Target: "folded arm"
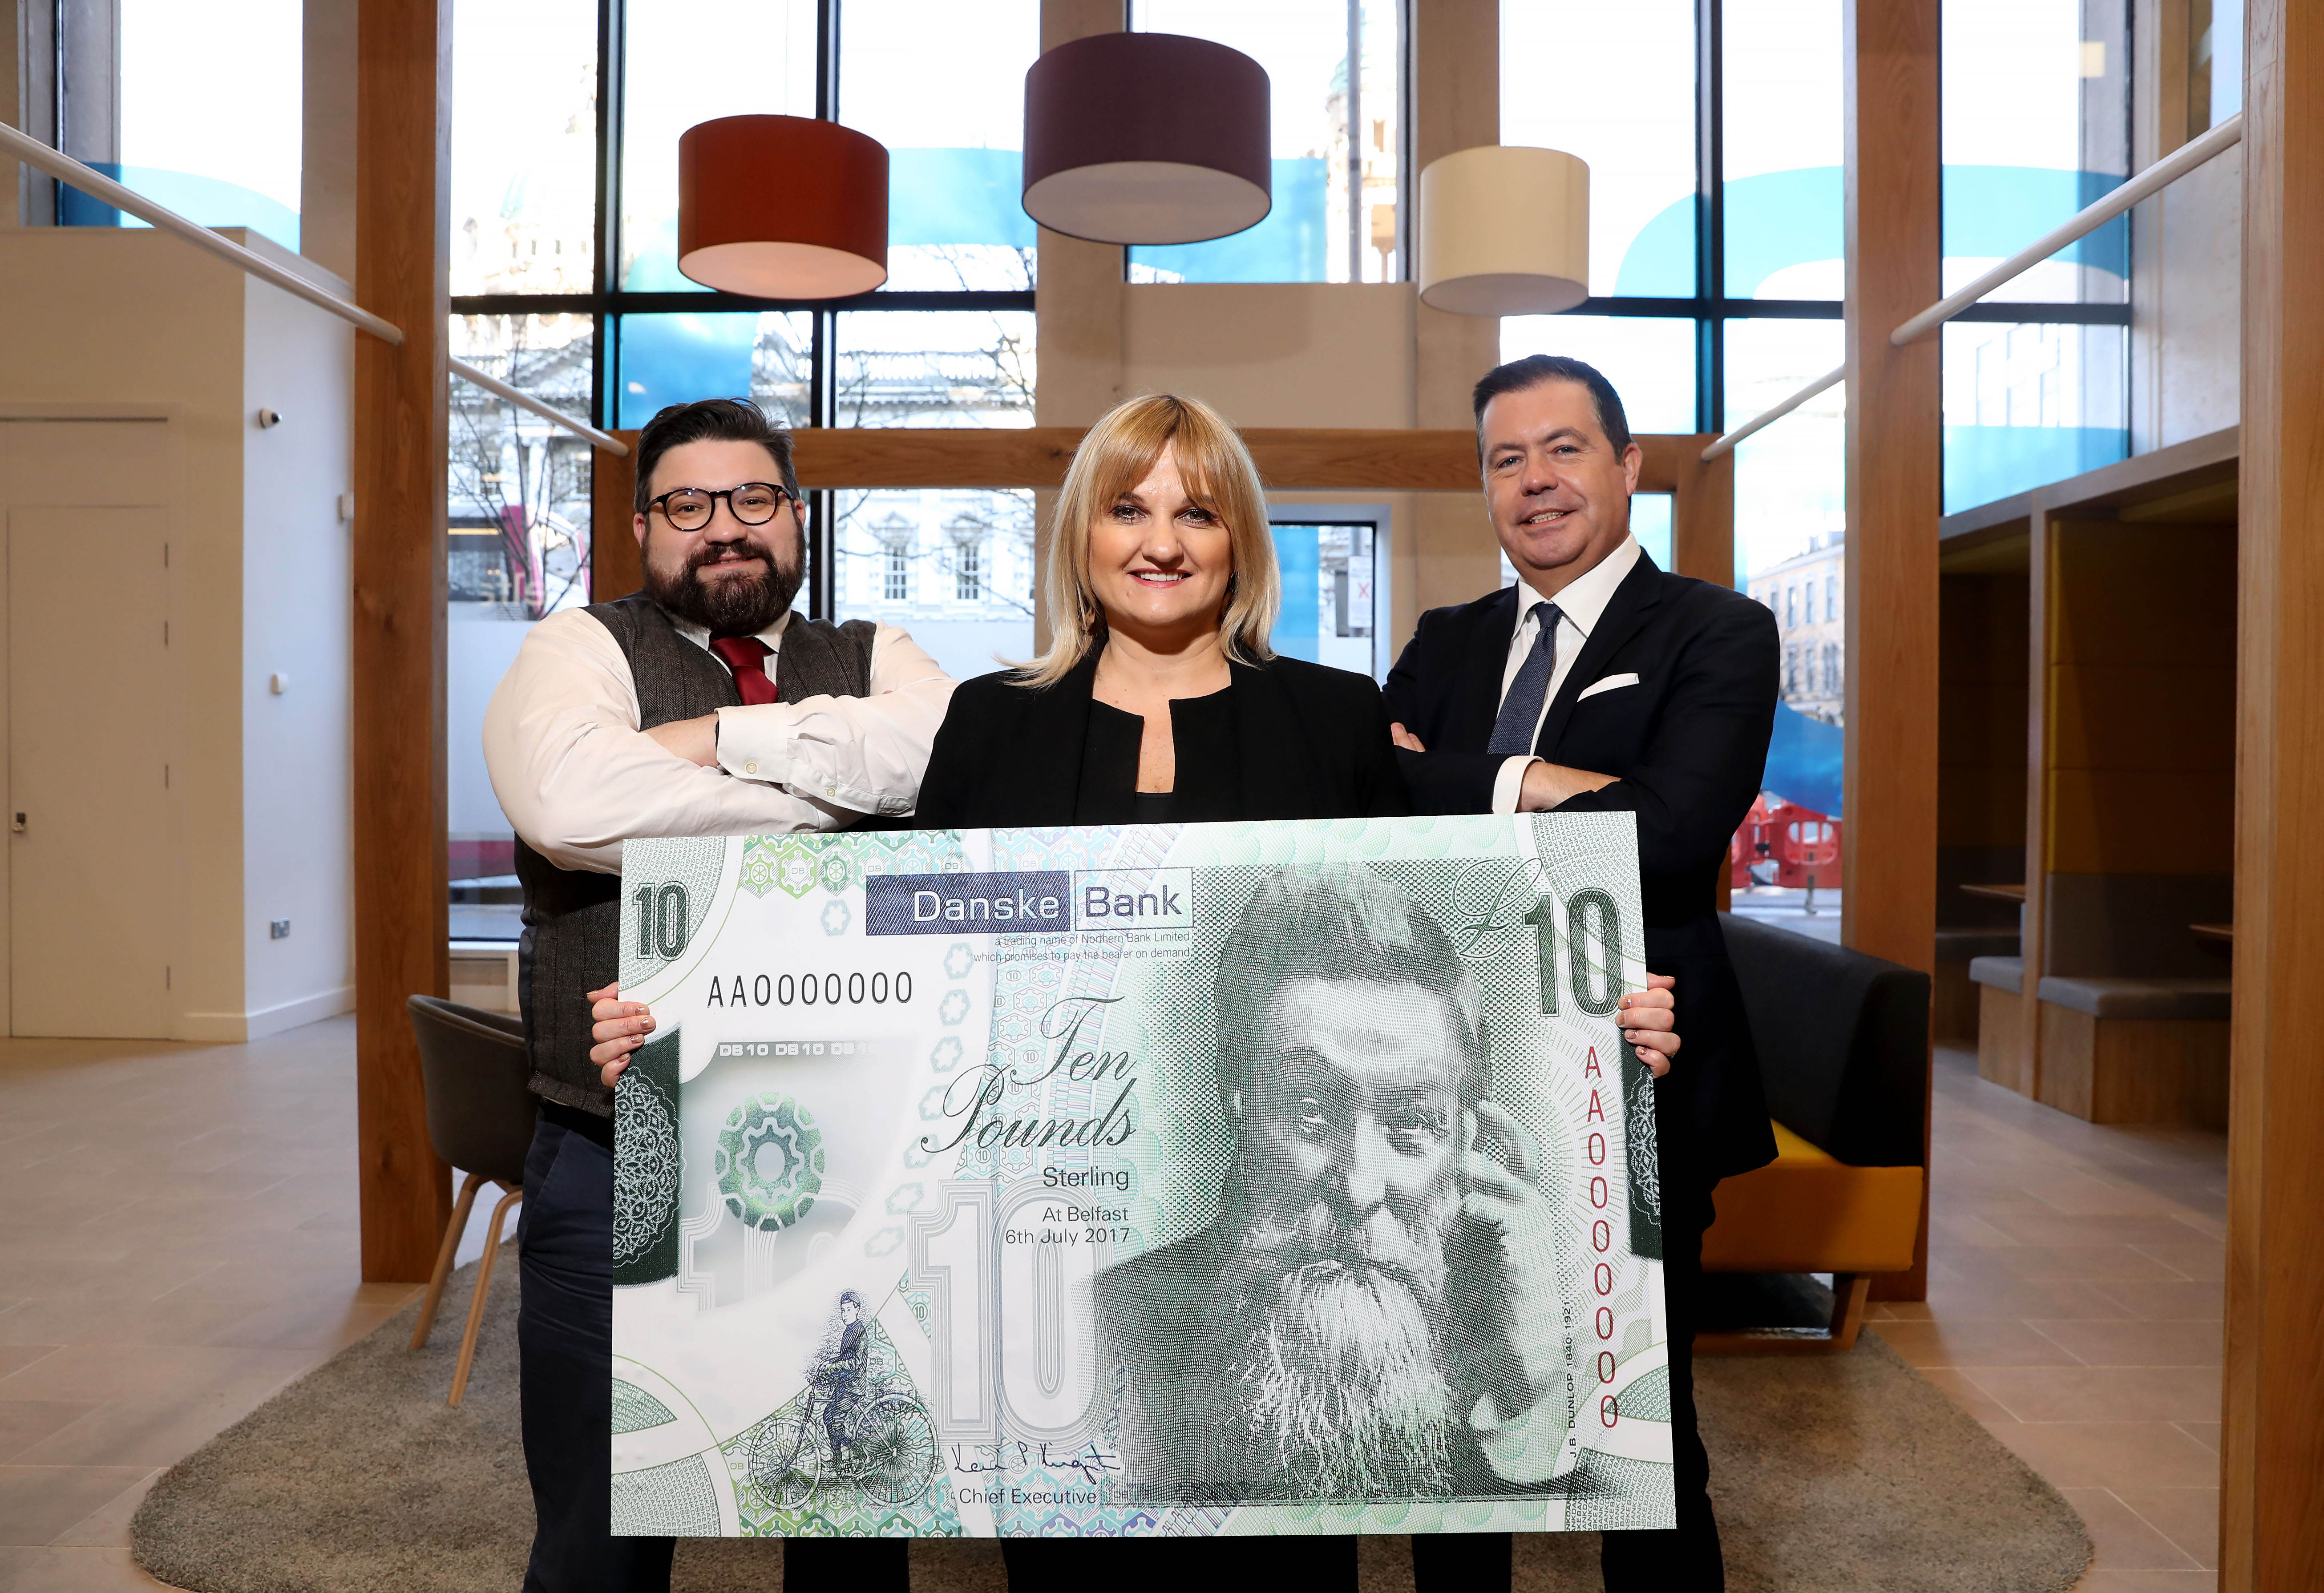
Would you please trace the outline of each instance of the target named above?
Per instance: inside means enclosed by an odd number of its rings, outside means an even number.
[[[899,815],[911,812],[954,684],[930,656],[900,630],[881,624],[875,639],[867,696],[817,696],[797,703],[733,706],[717,712],[717,761],[729,776],[785,787],[797,796],[864,814]]]
[[[1451,663],[1428,657],[1437,650],[1434,613],[1423,616],[1414,636],[1400,655],[1383,688],[1389,718],[1406,733],[1397,738],[1397,755],[1411,800],[1411,810],[1417,814],[1479,814],[1495,811],[1496,780],[1508,759],[1499,754],[1426,750],[1425,741],[1443,739],[1432,711],[1432,695],[1423,692],[1420,682],[1434,665]]]
[[[550,861],[569,869],[619,872],[622,841],[639,836],[740,834],[832,829],[858,816],[840,805],[815,802],[774,786],[733,778],[677,756],[638,728],[640,714],[633,683],[618,643],[595,617],[576,609],[554,614],[533,628],[487,707],[483,737],[487,770],[499,802],[515,832]]]

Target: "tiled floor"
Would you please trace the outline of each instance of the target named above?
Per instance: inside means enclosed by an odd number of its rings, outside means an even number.
[[[413,1287],[362,1285],[355,1263],[352,1024],[343,1018],[247,1046],[195,1047],[98,1042],[0,1041],[0,1593],[152,1588],[124,1548],[129,1515],[159,1471],[406,1303]],[[2086,1126],[1977,1080],[1972,1057],[1948,1051],[1939,1060],[1932,1288],[1926,1304],[1875,1306],[1877,1331],[2071,1498],[2089,1524],[2099,1556],[2082,1593],[2187,1593],[2214,1588],[2225,1143],[2215,1136]]]
[[[0,1593],[159,1587],[129,1562],[125,1529],[136,1504],[159,1472],[392,1312],[418,1292],[409,1285],[364,1286],[356,1271],[352,1020],[340,1018],[246,1046],[198,1046],[126,1042],[0,1040]]]
[[[1973,1053],[1944,1047],[1938,1057],[1933,1146],[1931,1286],[1927,1302],[1873,1306],[1874,1330],[1990,1429],[2080,1509],[2098,1550],[2080,1593],[2195,1593],[2216,1588],[2226,1165],[2224,1137],[2190,1131],[2092,1127],[1978,1079]]]

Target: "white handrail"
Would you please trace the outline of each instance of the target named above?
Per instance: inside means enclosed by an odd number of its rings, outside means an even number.
[[[0,122],[0,151],[106,203],[135,216],[394,345],[406,341],[401,329],[257,253],[131,190],[80,161],[42,144],[5,122]],[[455,373],[589,440],[596,447],[624,456],[631,450],[617,438],[576,420],[460,361],[451,360],[449,365]]]
[[[463,361],[450,360],[451,373],[549,420],[591,442],[595,448],[625,457],[632,450],[621,440],[559,411],[544,401],[488,374]]]
[[[1701,457],[1706,463],[1733,450],[1736,446],[1759,430],[1789,414],[1811,399],[1841,382],[1845,374],[1845,365],[1837,367],[1748,422],[1718,438],[1702,451]]]
[[[1995,290],[2241,142],[2243,115],[2239,112],[2122,184],[2038,241],[1891,331],[1890,342],[1900,348],[1926,335]],[[1733,450],[1736,445],[1844,379],[1845,366],[1820,378],[1772,408],[1713,441],[1700,456],[1706,463]]]
[[[1890,342],[1899,348],[1921,338],[1980,299],[2239,143],[2242,131],[2242,114],[2238,112],[2097,200],[2048,235],[1895,328],[1890,335]]]

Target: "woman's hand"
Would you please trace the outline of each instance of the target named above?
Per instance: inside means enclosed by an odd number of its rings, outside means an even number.
[[[628,1064],[631,1054],[645,1044],[656,1025],[647,1005],[619,1000],[617,982],[588,994],[592,1008],[594,1045],[589,1057],[599,1069],[604,1085],[611,1090]]]
[[[1682,1042],[1674,1028],[1674,977],[1648,973],[1648,990],[1621,997],[1617,1012],[1625,1041],[1633,1046],[1640,1061],[1657,1080],[1667,1073]]]

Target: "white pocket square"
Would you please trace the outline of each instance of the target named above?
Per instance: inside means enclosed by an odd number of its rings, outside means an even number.
[[[1606,677],[1592,684],[1578,694],[1576,701],[1622,687],[1637,685],[1640,677],[1635,673],[1622,673]]]

